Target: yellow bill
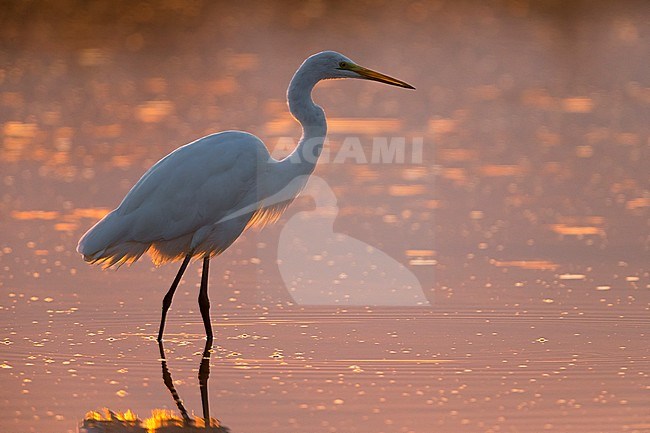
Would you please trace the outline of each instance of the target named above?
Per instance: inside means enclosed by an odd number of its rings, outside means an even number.
[[[389,76],[363,67],[355,64],[346,64],[345,67],[341,67],[340,69],[347,69],[357,73],[361,78],[381,82],[386,84],[393,85],[404,88],[413,89],[416,88],[407,83],[398,79]]]

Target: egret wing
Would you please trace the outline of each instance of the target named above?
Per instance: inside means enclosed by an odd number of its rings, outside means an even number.
[[[199,139],[176,150],[165,157],[148,170],[125,197],[119,207],[107,215],[90,229],[80,240],[77,249],[88,262],[101,263],[106,267],[136,260],[149,249],[152,253],[152,258],[158,263],[184,256],[197,235],[218,235],[217,246],[209,252],[217,252],[225,248],[237,238],[253,213],[246,212],[226,223],[218,223],[216,232],[212,230],[217,222],[255,201],[258,178],[264,175],[269,157],[268,152],[262,142],[252,134],[236,131],[228,131]]]
[[[172,239],[193,233],[204,226],[216,223],[238,207],[239,203],[252,193],[260,168],[260,147],[266,150],[260,140],[250,134],[232,131],[209,136],[177,149],[152,167],[131,190],[117,209],[117,213],[132,221],[131,239],[140,242],[152,242]]]

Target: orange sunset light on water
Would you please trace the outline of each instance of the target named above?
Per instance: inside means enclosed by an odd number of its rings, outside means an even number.
[[[650,56],[650,2],[501,0],[496,2],[435,0],[263,2],[104,0],[3,1],[0,31],[0,400],[0,432],[76,433],[85,424],[144,433],[203,429],[199,410],[209,406],[214,432],[219,419],[234,433],[322,433],[628,432],[648,430],[650,269]],[[311,95],[328,116],[328,141],[312,175],[321,179],[321,189],[305,189],[274,225],[245,233],[210,263],[209,291],[214,342],[206,352],[204,326],[197,303],[202,265],[192,260],[179,283],[166,325],[163,355],[156,341],[163,297],[179,267],[179,262],[157,267],[145,256],[129,267],[106,271],[88,266],[75,250],[81,236],[120,202],[151,165],[180,146],[217,131],[242,130],[260,137],[275,158],[288,155],[299,142],[301,130],[285,102],[289,80],[308,55],[334,49],[368,67],[406,80],[416,91],[360,80],[326,80]]]

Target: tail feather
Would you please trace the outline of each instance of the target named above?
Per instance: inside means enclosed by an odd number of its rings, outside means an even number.
[[[114,212],[111,212],[91,228],[80,240],[77,247],[77,252],[83,255],[85,261],[95,264],[100,264],[105,268],[115,265],[119,266],[125,263],[131,263],[135,261],[145,253],[149,248],[150,244],[126,240],[129,230],[130,224]]]

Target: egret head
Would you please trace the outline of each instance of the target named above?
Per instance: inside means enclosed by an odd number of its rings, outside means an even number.
[[[370,80],[376,81],[405,88],[414,89],[414,87],[405,82],[361,66],[357,64],[342,54],[332,51],[324,51],[313,55],[306,60],[304,66],[310,65],[319,74],[321,79],[329,79],[352,78]]]

